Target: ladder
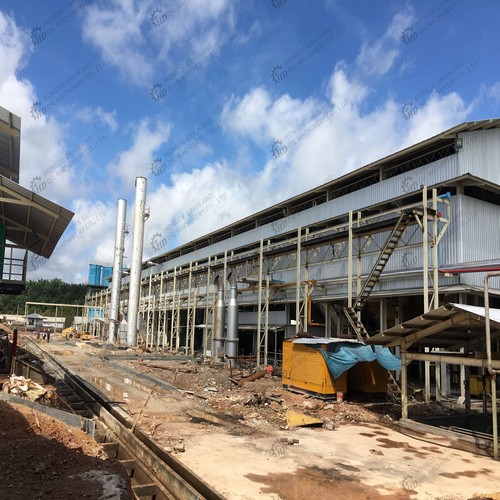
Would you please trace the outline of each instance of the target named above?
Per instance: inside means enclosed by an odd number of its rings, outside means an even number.
[[[356,336],[359,341],[364,343],[369,337],[369,335],[366,329],[361,321],[358,317],[357,311],[352,308],[347,307],[343,307],[342,310],[345,316],[346,317],[351,328],[354,332]]]
[[[401,389],[398,383],[390,371],[388,371],[387,384],[387,395],[389,399],[396,403],[401,403]]]
[[[412,214],[407,212],[403,212],[397,221],[395,225],[381,250],[379,257],[372,269],[353,305],[353,309],[357,311],[361,311],[366,303],[373,289],[377,283],[388,261],[404,233],[409,221],[412,217]]]

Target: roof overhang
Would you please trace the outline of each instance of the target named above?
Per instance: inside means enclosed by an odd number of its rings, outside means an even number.
[[[459,304],[447,304],[441,307],[423,314],[401,324],[384,331],[370,338],[366,343],[387,346],[385,347],[400,346],[405,349],[426,347],[431,348],[456,349],[466,347],[468,351],[481,350],[485,342],[485,308]],[[492,340],[500,339],[500,309],[490,309],[490,327]]]
[[[6,224],[6,237],[8,241],[39,255],[47,258],[51,256],[59,240],[72,218],[74,213],[59,205],[39,195],[0,175],[0,223]]]

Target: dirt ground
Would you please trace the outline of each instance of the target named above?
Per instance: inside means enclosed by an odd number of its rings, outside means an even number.
[[[126,500],[134,498],[127,473],[117,461],[106,458],[98,444],[89,436],[83,432],[69,427],[43,414],[24,406],[0,401],[0,443],[2,463],[0,470],[0,498],[8,500],[46,499],[55,500],[82,499],[114,499]]]
[[[434,499],[451,500],[475,498],[500,499],[497,479],[500,474],[500,465],[489,458],[454,449],[450,441],[432,434],[418,437],[403,434],[394,427],[394,421],[400,418],[400,407],[378,397],[356,401],[351,394],[346,394],[343,402],[323,401],[283,389],[280,373],[276,373],[242,385],[236,384],[241,376],[224,368],[191,361],[154,359],[145,352],[113,350],[112,346],[79,342],[69,344],[56,338],[44,346],[76,373],[94,385],[157,442],[230,500],[261,498],[276,500],[301,500],[309,497],[331,499]],[[428,404],[416,402],[410,406],[410,415],[446,415],[464,410],[451,404]],[[319,425],[311,427],[292,427],[286,418],[289,410],[319,419]],[[135,371],[177,387],[171,389],[132,378]],[[120,354],[135,356],[133,360],[120,360],[109,355]]]

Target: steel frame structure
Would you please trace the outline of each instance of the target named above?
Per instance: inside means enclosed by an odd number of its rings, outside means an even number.
[[[368,276],[363,270],[364,260],[377,262],[383,250],[384,235],[390,234],[392,221],[406,211],[412,213],[412,219],[405,234],[397,242],[396,249],[421,247],[423,257],[423,268],[415,274],[423,277],[424,312],[439,306],[438,245],[450,221],[450,204],[448,199],[438,198],[436,190],[423,187],[420,201],[378,212],[350,211],[347,217],[321,223],[321,227],[304,227],[275,239],[262,239],[252,246],[241,250],[229,250],[220,255],[157,273],[152,272],[141,280],[140,313],[146,323],[146,334],[142,340],[150,350],[177,352],[181,350],[193,356],[197,346],[209,355],[212,348],[214,308],[216,294],[215,275],[226,277],[229,271],[233,272],[238,282],[245,285],[239,288],[242,306],[252,306],[257,314],[254,343],[258,365],[267,364],[269,360],[270,309],[277,304],[286,304],[291,313],[295,312],[295,333],[308,330],[312,323],[309,315],[311,304],[320,301],[325,303],[325,317],[336,317],[335,332],[324,332],[335,335],[343,329],[338,323],[344,321],[331,306],[332,301],[341,302],[352,308]],[[104,309],[108,307],[110,290],[105,289],[87,297],[86,304]],[[295,278],[282,283],[272,277],[280,273],[294,274]],[[92,330],[97,337],[101,335],[101,323],[91,318]],[[323,270],[339,269],[336,277]],[[196,319],[203,314],[204,322],[197,324]],[[374,290],[376,296],[385,296],[380,290]]]

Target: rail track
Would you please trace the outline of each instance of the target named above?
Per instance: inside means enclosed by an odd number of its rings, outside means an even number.
[[[42,349],[40,345],[28,338],[23,338],[23,347],[43,362],[44,371],[54,379],[60,395],[73,412],[86,419],[90,417],[96,422],[94,436],[109,457],[117,459],[128,472],[131,479],[131,485],[136,498],[143,500],[149,499],[153,500],[176,499],[189,500],[194,499],[221,500],[226,498],[215,490],[202,479],[173,456],[160,447],[134,424],[128,415],[118,406],[109,400],[90,384],[70,371],[65,365]]]

